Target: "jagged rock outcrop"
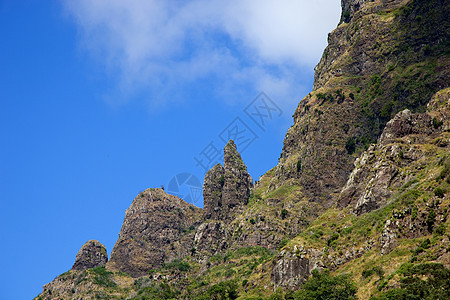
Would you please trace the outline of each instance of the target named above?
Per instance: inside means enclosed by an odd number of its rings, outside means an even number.
[[[380,255],[386,255],[396,248],[401,239],[406,239],[417,238],[431,234],[435,228],[446,222],[448,218],[446,211],[446,205],[442,203],[442,199],[435,197],[426,203],[425,207],[418,208],[417,206],[409,207],[402,210],[397,210],[393,212],[392,217],[386,221],[379,239]],[[445,254],[447,250],[442,248],[438,250],[436,257],[443,256],[445,260]],[[448,237],[444,237],[444,241],[449,238]]]
[[[108,260],[107,252],[105,246],[99,242],[95,240],[90,240],[83,245],[77,254],[75,262],[72,268],[74,270],[84,270],[97,267],[105,266]]]
[[[224,166],[218,164],[206,173],[203,187],[204,203],[204,218],[206,222],[199,226],[195,236],[195,248],[199,259],[204,260],[207,256],[224,250],[231,245],[229,239],[233,237],[233,228],[229,225],[239,213],[243,212],[247,205],[250,195],[250,191],[253,185],[253,181],[251,177],[247,172],[247,168],[238,152],[234,141],[230,140],[224,148]]]
[[[125,214],[125,219],[117,241],[112,251],[108,266],[122,271],[135,277],[147,274],[150,269],[161,267],[164,262],[169,262],[177,258],[182,258],[190,254],[193,246],[195,227],[200,223],[202,214],[200,209],[175,196],[167,194],[161,189],[148,189],[136,197]]]
[[[383,206],[392,195],[394,190],[402,186],[412,179],[410,169],[416,166],[420,169],[421,165],[427,164],[428,153],[427,144],[436,145],[441,148],[449,148],[450,141],[446,133],[449,129],[450,105],[450,89],[446,89],[439,92],[433,97],[428,105],[428,112],[414,114],[407,110],[400,111],[386,126],[376,145],[371,145],[355,162],[355,167],[340,194],[337,206],[344,207],[352,204],[355,213],[360,214],[368,212]]]
[[[243,206],[247,205],[250,194],[250,190],[253,184],[252,179],[248,173],[247,168],[238,152],[234,142],[231,139],[226,145],[224,149],[224,164],[223,168],[219,163],[206,173],[203,187],[204,191],[204,207],[206,219],[221,220],[227,221],[232,220],[234,215],[242,210]]]

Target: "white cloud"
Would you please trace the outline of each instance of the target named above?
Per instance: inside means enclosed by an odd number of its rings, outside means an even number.
[[[338,24],[340,8],[339,0],[240,0],[194,0],[190,1],[170,0],[75,0],[66,2],[65,7],[79,28],[82,45],[95,59],[104,64],[109,75],[117,79],[122,96],[114,98],[128,97],[134,94],[143,93],[149,94],[153,104],[165,102],[169,99],[183,98],[178,92],[188,85],[201,85],[203,81],[214,84],[210,89],[217,98],[237,98],[242,90],[264,91],[278,99],[291,99],[303,91],[298,76],[306,71],[310,71],[318,61],[325,46],[327,34]]]

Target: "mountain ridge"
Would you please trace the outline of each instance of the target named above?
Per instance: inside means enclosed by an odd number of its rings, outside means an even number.
[[[109,261],[90,264],[89,256],[83,259],[89,267],[70,270],[46,285],[37,299],[85,299],[104,298],[129,299],[307,299],[309,286],[321,277],[329,282],[339,282],[346,299],[385,297],[415,288],[402,279],[420,273],[423,298],[445,297],[445,279],[441,282],[429,266],[447,273],[450,266],[448,216],[450,182],[450,88],[449,23],[448,19],[450,4],[439,0],[342,0],[341,22],[328,37],[328,44],[315,70],[313,91],[300,102],[293,116],[294,124],[287,132],[279,162],[254,184],[232,140],[224,149],[225,163],[214,166],[205,177],[204,190],[205,208],[201,210],[159,189],[148,189],[136,197],[125,215],[124,224]],[[434,279],[435,286],[427,286]]]

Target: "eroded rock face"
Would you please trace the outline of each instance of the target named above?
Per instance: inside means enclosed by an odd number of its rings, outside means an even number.
[[[107,252],[105,246],[99,242],[95,240],[90,240],[83,245],[77,254],[75,262],[72,268],[74,270],[84,270],[97,267],[105,266],[108,260]]]
[[[200,225],[197,230],[194,238],[195,250],[199,261],[202,261],[209,257],[212,254],[222,251],[226,249],[228,245],[226,239],[227,236],[226,229],[222,221],[211,221],[209,222],[205,222]]]
[[[351,204],[356,214],[366,213],[383,206],[392,195],[392,190],[395,190],[413,178],[404,168],[414,166],[419,169],[427,163],[427,155],[425,144],[436,144],[442,148],[449,148],[450,143],[445,133],[449,130],[450,94],[450,89],[446,89],[437,93],[430,101],[427,113],[414,114],[407,109],[398,113],[386,126],[376,145],[371,145],[355,162],[355,166],[339,196],[338,206],[343,207]]]
[[[313,91],[301,101],[294,115],[294,124],[288,131],[284,141],[282,153],[271,184],[271,189],[276,189],[283,185],[292,183],[302,186],[305,194],[309,199],[327,208],[330,204],[328,195],[339,192],[353,169],[355,154],[365,147],[371,141],[377,141],[386,123],[398,112],[408,108],[413,111],[422,109],[434,93],[447,86],[449,80],[448,63],[443,59],[437,59],[439,66],[427,74],[427,85],[421,79],[408,77],[407,81],[415,83],[407,86],[394,75],[418,63],[429,64],[442,54],[427,52],[422,56],[407,54],[402,47],[406,44],[417,53],[423,50],[422,45],[439,45],[445,33],[441,31],[440,26],[446,19],[447,6],[444,2],[435,0],[415,0],[411,1],[393,0],[342,0],[343,16],[349,17],[328,35],[328,45],[315,69]],[[426,29],[416,16],[420,16],[427,21]],[[399,15],[392,12],[401,7],[405,7]],[[353,142],[353,147],[347,146]]]
[[[133,202],[125,214],[125,219],[117,241],[111,254],[111,258],[108,264],[111,268],[118,269],[135,277],[147,274],[149,270],[160,267],[164,263],[189,255],[193,245],[195,228],[201,221],[202,213],[200,209],[175,196],[166,194],[162,189],[147,189],[135,198]]]
[[[248,200],[250,196],[250,190],[253,184],[252,179],[248,173],[247,168],[240,155],[237,151],[236,146],[231,139],[224,148],[224,164],[223,168],[219,163],[206,173],[203,187],[204,191],[204,202],[205,218],[208,219],[230,221],[235,214],[241,211],[242,207],[248,204]]]
[[[322,261],[323,252],[315,249],[305,249],[304,247],[295,245],[291,251],[286,250],[282,250],[273,263],[271,275],[271,281],[278,286],[280,286],[291,289],[298,289],[310,275],[313,269],[323,269],[324,265]]]

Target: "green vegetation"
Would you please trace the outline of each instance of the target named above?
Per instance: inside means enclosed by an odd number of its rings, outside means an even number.
[[[312,300],[321,299],[325,300],[330,299],[357,299],[356,295],[357,289],[354,283],[353,283],[348,275],[343,275],[331,276],[327,270],[320,272],[317,270],[312,270],[312,276],[306,281],[301,290],[293,294],[290,299],[295,299]]]
[[[436,129],[443,125],[443,121],[442,120],[438,120],[435,116],[432,120],[432,123],[435,129]]]
[[[228,300],[237,299],[238,297],[238,286],[236,282],[232,280],[228,281],[224,281],[217,284],[213,285],[202,295],[195,298],[193,299],[198,300]]]
[[[163,264],[163,267],[166,269],[177,270],[183,272],[189,271],[191,268],[190,264],[188,262],[182,261],[178,259],[175,259],[175,260],[169,263],[165,264]]]
[[[432,300],[437,299],[450,299],[450,270],[446,268],[441,264],[432,263],[428,263],[416,265],[408,263],[402,266],[397,273],[400,277],[400,287],[391,289],[371,298],[371,300],[392,300],[403,299],[407,300],[420,299],[428,299]]]
[[[428,212],[428,216],[426,222],[428,227],[428,231],[431,232],[432,232],[433,227],[436,220],[436,213],[434,209],[432,208],[430,208]]]
[[[439,236],[440,235],[444,235],[446,232],[446,227],[444,223],[442,223],[438,226],[437,226],[434,232],[434,234]]]
[[[170,285],[166,283],[154,284],[156,283],[147,283],[150,285],[141,288],[138,292],[138,295],[130,300],[142,300],[153,299],[157,300],[170,299],[178,299],[181,293],[179,290],[175,289]]]
[[[430,239],[427,238],[418,246],[414,252],[414,256],[416,256],[421,253],[423,252],[430,247],[431,243]]]
[[[285,238],[283,238],[279,244],[278,247],[278,249],[280,249],[287,245],[289,241],[289,239]]]
[[[436,188],[435,188],[434,192],[435,196],[442,198],[443,198],[446,192],[447,191],[442,188],[438,187]]]
[[[274,198],[278,199],[286,197],[293,193],[295,191],[299,189],[299,187],[294,185],[284,185],[279,188],[269,193],[265,196],[266,199],[270,198]]]
[[[373,97],[377,96],[382,94],[383,92],[381,88],[381,79],[380,75],[376,74],[374,74],[370,79],[368,86],[369,94],[370,95]]]
[[[113,274],[113,272],[107,271],[105,267],[99,267],[95,268],[89,269],[89,272],[94,274],[94,278],[93,279],[95,284],[105,287],[116,287],[117,285],[111,278]]]
[[[296,166],[297,172],[297,173],[300,172],[301,168],[301,159],[298,159]]]
[[[349,11],[345,11],[343,14],[343,19],[344,23],[349,23],[350,21],[351,16]]]
[[[350,137],[347,141],[345,145],[345,149],[346,149],[348,154],[350,154],[350,155],[354,153],[356,149],[356,141],[354,137]]]
[[[327,240],[327,245],[330,246],[334,246],[336,245],[335,241],[339,238],[339,234],[337,233],[333,233]]]
[[[443,164],[444,167],[443,168],[439,175],[438,174],[437,180],[441,180],[447,177],[450,173],[450,159],[446,158],[445,157],[445,162]]]
[[[376,274],[380,279],[383,279],[384,277],[384,272],[381,266],[373,266],[373,267],[365,269],[362,272],[362,277],[365,279],[370,277]]]

